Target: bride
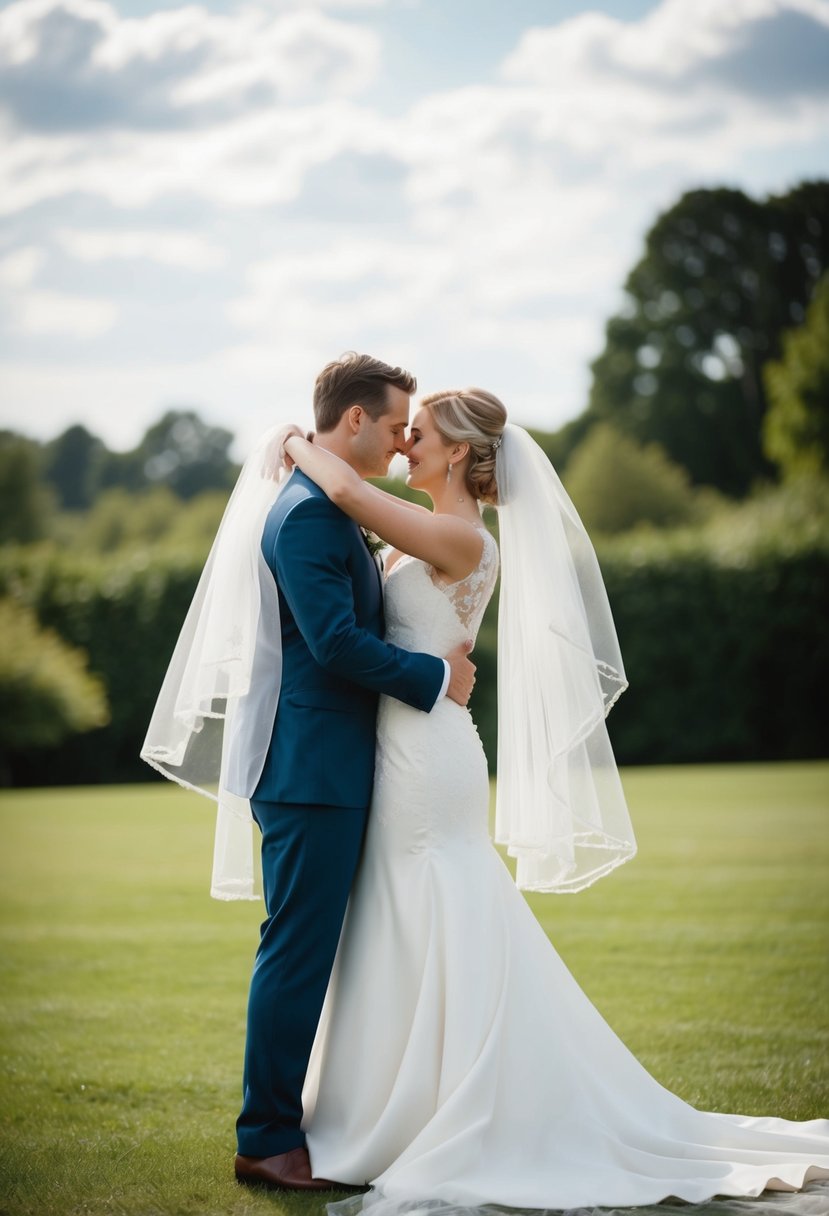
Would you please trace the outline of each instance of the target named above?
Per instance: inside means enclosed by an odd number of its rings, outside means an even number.
[[[352,896],[304,1093],[308,1144],[315,1175],[373,1188],[363,1203],[383,1209],[429,1199],[462,1208],[491,1203],[526,1208],[654,1204],[670,1196],[697,1203],[715,1196],[756,1196],[766,1188],[791,1191],[829,1174],[829,1124],[699,1112],[659,1085],[630,1054],[575,983],[532,915],[487,836],[488,778],[484,753],[468,710],[445,700],[428,716],[384,696],[379,710],[375,788],[364,854]],[[284,450],[347,514],[394,546],[384,563],[387,637],[399,646],[439,654],[476,634],[499,573],[498,546],[481,521],[481,504],[497,504],[502,566],[499,632],[499,759],[496,837],[516,859],[518,887],[546,891],[578,891],[634,854],[633,836],[605,726],[605,715],[626,684],[612,619],[592,546],[552,468],[526,431],[508,423],[502,402],[480,388],[426,396],[410,430],[408,484],[430,495],[435,513],[390,498],[364,482],[342,460],[293,435]]]

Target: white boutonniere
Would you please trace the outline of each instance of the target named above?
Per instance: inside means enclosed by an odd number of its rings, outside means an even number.
[[[372,557],[377,557],[386,546],[385,542],[374,533],[361,525],[360,530],[364,538],[366,544]]]

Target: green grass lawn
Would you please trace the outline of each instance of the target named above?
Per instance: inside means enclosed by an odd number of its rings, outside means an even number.
[[[146,786],[15,792],[0,795],[2,973],[0,1214],[156,1213],[311,1216],[320,1200],[246,1192],[232,1182],[233,1124],[238,1105],[247,983],[262,905],[214,903],[206,895],[212,844],[212,806],[160,782]],[[580,896],[533,897],[532,906],[563,957],[606,1018],[659,1080],[699,1107],[809,1118],[829,1109],[829,968],[826,963],[829,934],[829,764],[633,769],[623,774],[641,849],[635,860]]]

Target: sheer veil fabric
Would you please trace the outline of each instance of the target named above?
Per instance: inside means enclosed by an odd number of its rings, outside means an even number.
[[[282,426],[269,430],[259,439],[242,469],[226,509],[168,667],[141,751],[142,758],[165,776],[218,802],[211,895],[220,900],[255,899],[253,831],[249,800],[262,769],[275,720],[281,677],[281,634],[277,589],[260,549],[265,519],[286,479],[281,450],[289,428]]]
[[[577,892],[636,854],[635,839],[605,723],[606,716],[627,685],[615,627],[595,551],[573,505],[546,455],[524,429],[508,423],[496,453],[501,564],[498,645],[498,753],[496,837],[517,860],[516,884],[522,889],[545,892]]]

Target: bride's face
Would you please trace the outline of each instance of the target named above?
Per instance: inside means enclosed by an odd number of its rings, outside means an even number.
[[[446,481],[449,447],[442,438],[434,423],[429,408],[421,407],[414,417],[411,427],[409,440],[406,452],[409,468],[406,480],[409,486],[428,492],[430,487],[439,486]]]

